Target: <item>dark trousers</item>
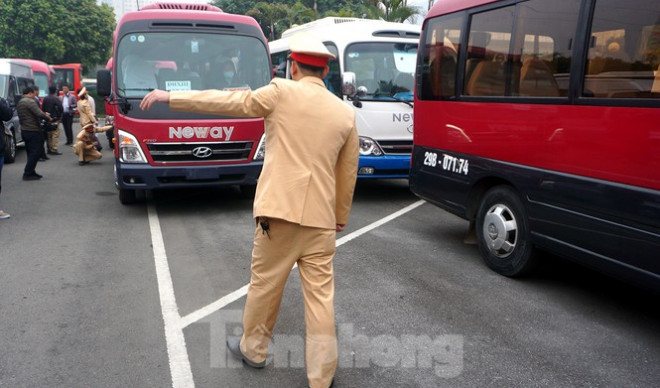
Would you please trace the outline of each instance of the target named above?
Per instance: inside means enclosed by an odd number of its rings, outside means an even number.
[[[73,115],[64,113],[61,120],[63,125],[66,138],[66,142],[67,146],[72,144],[74,139],[73,138],[72,126],[73,122]]]
[[[50,151],[50,149],[48,149],[47,135],[47,131],[43,130],[41,131],[42,137],[43,146],[42,149],[41,158],[47,158],[47,151]]]
[[[22,136],[24,140],[27,154],[27,160],[26,165],[24,171],[24,175],[31,175],[35,173],[35,169],[39,159],[42,155],[43,151],[43,136],[40,130],[38,131],[23,131]]]

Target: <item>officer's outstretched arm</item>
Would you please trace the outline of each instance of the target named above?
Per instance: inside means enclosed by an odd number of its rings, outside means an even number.
[[[154,103],[159,102],[169,104],[170,98],[170,93],[163,90],[155,89],[147,94],[143,99],[140,104],[140,109],[145,110],[149,110]]]

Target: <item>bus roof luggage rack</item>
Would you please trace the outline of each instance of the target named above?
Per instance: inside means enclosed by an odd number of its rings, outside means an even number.
[[[352,22],[369,21],[369,19],[354,18],[346,17],[325,17],[325,18],[317,20],[307,23],[290,28],[283,32],[281,37],[285,38],[294,34],[297,32],[317,28],[323,26],[329,26],[337,24]]]
[[[218,12],[223,12],[220,8],[207,4],[198,4],[176,3],[155,3],[143,6],[140,10],[159,9],[182,10],[207,11]]]
[[[418,38],[420,37],[420,33],[398,30],[382,30],[380,31],[376,31],[371,34],[375,37],[391,37],[412,38]]]

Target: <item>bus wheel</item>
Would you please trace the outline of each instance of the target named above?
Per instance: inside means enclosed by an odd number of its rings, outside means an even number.
[[[502,275],[512,277],[521,276],[530,272],[535,266],[537,261],[533,254],[533,247],[530,240],[530,234],[527,216],[524,206],[518,194],[510,186],[496,186],[488,191],[482,201],[477,216],[477,223],[476,228],[478,247],[487,265],[496,272]]]
[[[120,187],[119,192],[119,198],[120,202],[124,205],[128,205],[132,204],[136,202],[136,190],[132,189],[121,189]]]

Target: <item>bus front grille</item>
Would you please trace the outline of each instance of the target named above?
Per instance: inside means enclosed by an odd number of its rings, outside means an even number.
[[[216,161],[244,161],[248,159],[254,142],[232,142],[210,143],[154,143],[148,144],[148,150],[154,162],[165,163],[192,163]]]
[[[412,152],[413,144],[412,140],[408,141],[404,140],[379,140],[378,142],[382,149],[386,155],[410,155]]]

